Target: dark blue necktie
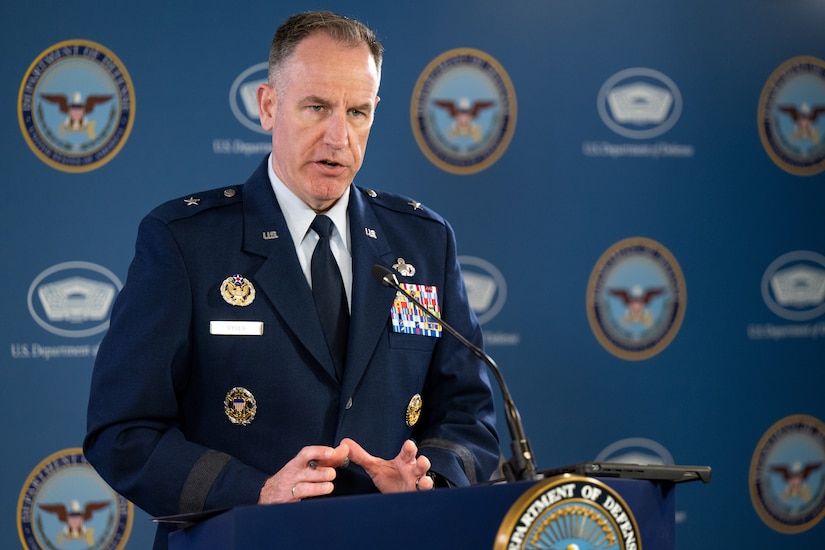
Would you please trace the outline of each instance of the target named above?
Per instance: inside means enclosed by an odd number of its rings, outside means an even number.
[[[315,305],[328,346],[334,362],[338,379],[341,380],[345,362],[349,327],[349,314],[345,290],[339,268],[330,247],[330,241],[334,225],[331,219],[324,215],[317,215],[310,226],[320,238],[312,255],[311,267],[312,291]]]

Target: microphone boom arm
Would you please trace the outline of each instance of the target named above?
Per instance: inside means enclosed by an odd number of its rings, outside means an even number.
[[[442,327],[488,366],[493,373],[500,388],[505,408],[505,416],[511,438],[512,457],[504,465],[504,474],[507,481],[539,479],[533,453],[529,442],[525,433],[521,417],[504,379],[502,372],[493,359],[480,348],[471,342],[427,307],[400,285],[394,273],[386,267],[375,264],[372,269],[373,275],[385,286],[395,289],[417,306],[422,312],[439,322]]]

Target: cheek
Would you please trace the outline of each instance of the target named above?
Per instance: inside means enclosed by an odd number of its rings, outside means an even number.
[[[356,131],[350,141],[351,146],[353,153],[358,159],[362,159],[365,153],[369,135],[369,128],[365,131]]]

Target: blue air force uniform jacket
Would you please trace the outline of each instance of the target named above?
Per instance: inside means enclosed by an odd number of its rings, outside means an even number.
[[[483,342],[479,325],[470,308],[457,260],[454,233],[444,218],[406,198],[351,187],[349,211],[353,276],[351,318],[347,361],[342,381],[338,382],[308,285],[268,178],[266,160],[244,185],[211,191],[168,202],[147,215],[140,224],[134,258],[97,357],[92,380],[84,455],[113,488],[152,515],[159,516],[256,503],[263,483],[307,444],[337,445],[345,436],[356,440],[371,454],[389,459],[396,455],[405,439],[412,438],[432,463],[432,469],[458,487],[487,479],[498,465],[499,453],[492,396],[484,364],[446,332],[438,337],[393,332],[390,313],[397,291],[379,285],[370,272],[374,263],[391,268],[402,259],[416,269],[409,277],[394,270],[401,282],[435,286],[443,318],[479,346]],[[376,489],[362,469],[354,465],[339,471],[334,494],[373,493]],[[261,335],[227,335],[210,328],[212,321],[245,321],[263,329]],[[249,283],[243,305],[232,305],[221,290],[222,283],[237,274]],[[251,394],[239,400],[241,412],[255,413],[247,425],[232,422],[232,388]],[[409,404],[417,394],[421,399],[421,418],[407,426]]]

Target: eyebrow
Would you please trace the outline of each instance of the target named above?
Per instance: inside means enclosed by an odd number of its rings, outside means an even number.
[[[326,107],[330,106],[331,102],[321,97],[313,95],[311,95],[304,98],[304,102],[308,104],[314,104],[321,105]],[[371,112],[373,109],[373,104],[369,102],[366,102],[352,107],[348,107],[347,110],[353,109],[366,112]]]

